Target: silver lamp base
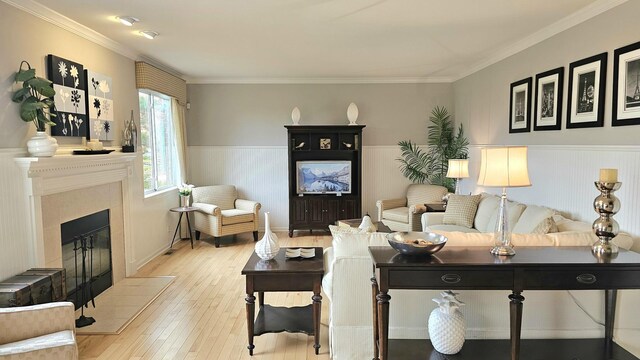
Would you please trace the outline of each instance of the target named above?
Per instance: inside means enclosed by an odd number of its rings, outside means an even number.
[[[515,252],[513,248],[509,246],[495,246],[490,250],[491,254],[497,255],[500,256],[511,256],[515,255]]]
[[[607,240],[600,240],[592,245],[592,253],[597,256],[611,256],[617,254],[619,250],[618,246],[614,244]]]

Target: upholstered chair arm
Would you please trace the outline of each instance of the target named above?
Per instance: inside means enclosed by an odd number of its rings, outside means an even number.
[[[218,206],[211,204],[200,203],[194,202],[191,206],[197,208],[200,212],[211,215],[216,216],[220,216],[221,214],[221,210]]]
[[[379,200],[375,203],[378,209],[378,221],[382,221],[382,212],[385,210],[400,207],[404,207],[407,203],[407,199],[405,198],[400,198],[396,199],[393,199]]]
[[[425,212],[426,212],[426,206],[423,204],[414,204],[409,207],[409,210],[410,214],[421,214]]]
[[[248,211],[257,214],[258,212],[261,208],[261,204],[258,202],[247,200],[240,199],[236,199],[235,202],[235,208],[239,210]]]
[[[0,323],[3,329],[0,333],[0,344],[5,344],[53,333],[66,330],[75,331],[75,312],[73,303],[69,302],[56,302],[22,307],[4,308],[0,308]]]
[[[422,213],[421,219],[422,227],[423,231],[428,227],[432,225],[439,225],[443,224],[444,214],[444,212],[427,212],[423,214]]]

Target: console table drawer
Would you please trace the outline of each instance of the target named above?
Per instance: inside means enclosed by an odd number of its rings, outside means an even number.
[[[524,289],[531,289],[550,290],[557,289],[575,290],[584,289],[613,289],[636,288],[640,287],[640,269],[636,270],[597,270],[585,268],[586,269],[573,269],[569,270],[565,269],[549,270],[526,270],[524,274]]]
[[[512,271],[486,270],[473,271],[465,270],[430,270],[426,271],[414,270],[398,270],[389,272],[389,288],[419,289],[421,288],[434,289],[511,289],[514,283]]]

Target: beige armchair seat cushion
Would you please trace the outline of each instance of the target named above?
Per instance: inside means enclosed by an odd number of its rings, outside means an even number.
[[[5,359],[76,359],[77,348],[74,333],[70,329],[61,331],[11,343],[0,345],[0,358]]]
[[[229,225],[243,223],[248,222],[252,222],[254,218],[254,214],[251,212],[241,210],[233,209],[227,210],[221,210],[222,220],[222,225]]]
[[[383,220],[384,219],[406,223],[409,223],[409,208],[407,207],[397,207],[399,208],[395,208],[383,211],[382,216]]]
[[[433,203],[441,203],[443,196],[447,193],[447,189],[441,186],[426,184],[413,184],[408,186],[406,193],[406,197],[393,199],[379,200],[376,203],[378,210],[378,220],[385,224],[391,229],[395,231],[421,231],[420,218],[421,214],[426,211],[424,204]]]

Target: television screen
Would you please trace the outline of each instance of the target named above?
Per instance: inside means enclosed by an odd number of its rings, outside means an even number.
[[[296,161],[297,173],[297,194],[326,194],[351,193],[351,161]]]

